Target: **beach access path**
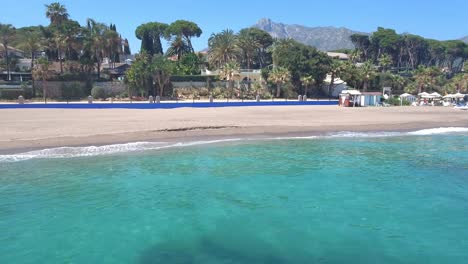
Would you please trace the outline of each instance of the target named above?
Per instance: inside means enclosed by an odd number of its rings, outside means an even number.
[[[101,145],[142,141],[163,141],[167,142],[220,139],[245,137],[256,138],[287,136],[305,136],[344,131],[406,131],[442,127],[468,127],[468,112],[442,107],[386,107],[346,108],[335,106],[257,106],[253,107],[193,108],[163,109],[0,109],[0,153],[16,153],[28,150],[67,146]]]

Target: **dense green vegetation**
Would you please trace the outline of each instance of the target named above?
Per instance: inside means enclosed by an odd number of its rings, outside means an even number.
[[[135,60],[126,73],[125,81],[128,86],[127,95],[156,96],[174,96],[172,81],[206,81],[208,90],[216,80],[216,90],[224,90],[224,97],[237,97],[243,93],[254,95],[282,97],[295,97],[299,94],[310,96],[327,96],[333,87],[335,78],[341,78],[351,87],[365,91],[378,90],[390,86],[396,91],[415,93],[424,91],[453,92],[468,92],[468,75],[462,71],[468,55],[468,45],[461,41],[437,41],[410,34],[398,34],[392,29],[379,28],[371,35],[354,34],[350,37],[356,49],[336,51],[348,54],[350,60],[342,61],[316,49],[291,39],[274,39],[266,32],[256,28],[246,28],[237,32],[227,29],[209,36],[207,52],[195,52],[192,43],[193,38],[200,37],[203,31],[194,21],[177,20],[169,24],[154,21],[142,24],[135,29],[135,35],[141,42],[141,49]],[[34,80],[41,83],[40,95],[46,97],[47,80],[84,81],[88,83],[101,78],[102,63],[106,57],[111,65],[120,62],[125,55],[130,55],[129,43],[118,32],[115,24],[107,25],[89,18],[84,26],[71,19],[66,7],[57,2],[45,6],[45,15],[50,21],[49,26],[35,26],[16,29],[11,25],[0,23],[0,41],[6,49],[0,67],[9,72],[15,68],[16,58],[8,54],[8,46],[23,50],[31,60],[32,75]],[[70,97],[84,96],[91,91],[92,83],[83,91],[76,91],[76,86],[62,93]],[[241,76],[242,71],[261,70],[262,80],[252,80]],[[220,77],[204,77],[199,74],[204,69],[217,72]],[[323,83],[328,73],[332,83]],[[168,43],[167,50],[163,51],[163,40]],[[33,85],[33,96],[39,95]],[[102,92],[96,89],[95,93],[103,96]],[[219,82],[218,78],[226,83]]]

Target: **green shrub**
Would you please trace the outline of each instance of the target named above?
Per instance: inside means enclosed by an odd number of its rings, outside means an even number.
[[[0,90],[0,97],[1,99],[10,100],[16,100],[21,94],[25,99],[29,99],[32,98],[32,89],[25,89],[23,90]]]
[[[226,98],[225,90],[227,89],[220,87],[215,87],[211,92],[211,93],[213,97],[213,98],[218,99]]]
[[[75,83],[68,84],[68,85],[64,83],[61,85],[61,89],[62,99],[68,99],[66,100],[73,99],[80,99],[84,97],[85,95],[83,92],[83,87],[79,84],[81,83],[73,82]]]
[[[103,87],[95,87],[91,90],[91,94],[93,98],[98,99],[105,99],[109,96],[108,95]]]
[[[385,100],[385,103],[395,106],[401,106],[399,105],[408,106],[412,103],[406,100],[404,100],[400,102],[399,98],[397,97],[390,97],[389,99]]]

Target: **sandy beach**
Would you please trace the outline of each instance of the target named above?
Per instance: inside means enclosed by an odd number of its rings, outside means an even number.
[[[28,150],[65,146],[100,145],[141,141],[187,141],[220,138],[252,137],[291,136],[312,135],[343,131],[405,131],[441,127],[468,127],[468,112],[440,107],[399,107],[377,108],[343,108],[335,106],[261,106],[256,107],[190,108],[145,110],[125,109],[89,109],[84,110],[56,109],[8,109],[0,110],[0,153],[16,153]]]

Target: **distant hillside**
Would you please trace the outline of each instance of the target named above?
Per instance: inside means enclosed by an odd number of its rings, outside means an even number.
[[[333,27],[309,27],[298,25],[288,25],[280,23],[276,23],[266,17],[257,22],[253,27],[258,28],[267,32],[275,38],[292,38],[302,43],[310,45],[324,51],[328,51],[342,49],[355,49],[350,39],[350,36],[355,33],[366,34],[370,33],[357,32],[343,27],[339,28]]]
[[[468,36],[466,36],[460,39],[461,40],[468,44]]]

